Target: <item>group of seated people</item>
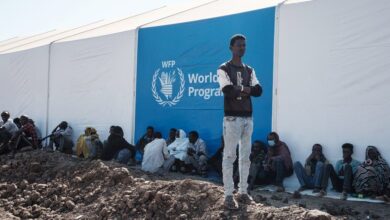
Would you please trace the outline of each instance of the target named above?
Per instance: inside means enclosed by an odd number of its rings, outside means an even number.
[[[48,150],[55,150],[69,154],[75,154],[80,157],[91,159],[113,160],[124,164],[135,165],[137,151],[141,156],[141,162],[142,170],[149,172],[164,172],[168,171],[198,174],[205,177],[211,167],[222,176],[222,166],[224,141],[222,136],[221,146],[212,157],[208,158],[206,143],[199,136],[198,132],[192,130],[187,136],[184,130],[171,128],[167,140],[163,140],[161,132],[155,132],[153,127],[148,127],[145,134],[138,140],[135,146],[126,141],[123,130],[120,126],[111,126],[107,140],[101,141],[95,128],[87,127],[83,134],[79,136],[75,147],[72,139],[73,129],[65,120],[52,130],[51,134],[46,137],[42,138],[39,129],[34,125],[34,121],[25,115],[12,120],[9,112],[3,111],[1,115],[0,128],[0,154],[10,153],[10,157],[14,157],[16,151],[28,145],[35,149],[40,148]],[[320,197],[327,195],[328,180],[330,179],[334,190],[341,193],[341,199],[347,199],[348,194],[355,194],[361,197],[380,197],[389,201],[390,191],[390,168],[375,146],[367,146],[365,162],[361,163],[352,158],[353,150],[353,145],[349,143],[342,144],[342,151],[343,159],[337,161],[334,167],[326,158],[320,144],[314,144],[311,153],[304,164],[297,162],[293,164],[290,151],[286,143],[280,140],[279,135],[275,132],[271,132],[267,137],[267,144],[260,141],[254,141],[250,158],[251,164],[248,179],[248,190],[252,190],[255,185],[265,185],[274,184],[279,193],[285,190],[283,183],[284,179],[295,173],[301,186],[296,192],[312,189]],[[234,164],[233,178],[236,185],[239,181],[238,166],[238,159]],[[49,144],[43,148],[41,144],[45,139],[49,139]]]
[[[307,158],[304,166],[299,162],[294,163],[294,169],[301,186],[297,191],[302,191],[308,189],[313,189],[313,192],[322,197],[327,194],[328,179],[330,178],[334,191],[341,192],[341,199],[346,200],[349,194],[357,195],[360,199],[362,197],[377,198],[387,200],[389,200],[390,190],[390,168],[386,161],[383,159],[378,149],[374,146],[368,146],[366,149],[365,161],[362,163],[352,158],[353,150],[353,145],[349,143],[342,144],[342,152],[343,158],[337,161],[335,166],[334,166],[328,162],[322,151],[322,146],[318,144],[313,145],[312,152],[308,158]]]
[[[37,127],[35,126],[34,121],[27,116],[23,114],[20,118],[10,119],[11,114],[5,111],[1,113],[0,130],[0,154],[11,153],[9,157],[13,157],[15,155],[16,151],[24,147],[29,146],[33,147],[35,149],[40,146],[41,133]]]

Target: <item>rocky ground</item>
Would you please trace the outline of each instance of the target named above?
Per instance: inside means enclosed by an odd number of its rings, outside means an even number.
[[[37,150],[26,152],[18,153],[13,160],[4,155],[0,156],[0,219],[28,219],[32,218],[45,219],[207,219],[309,219],[313,220],[342,219],[366,219],[367,215],[373,218],[389,219],[389,213],[385,204],[366,204],[362,210],[353,203],[334,200],[321,199],[322,203],[316,198],[311,197],[293,198],[291,194],[283,193],[275,193],[255,191],[254,196],[255,202],[249,205],[240,204],[240,211],[226,211],[223,207],[223,188],[219,185],[205,181],[200,178],[188,179],[192,177],[179,174],[155,175],[145,173],[137,169],[125,167],[113,162],[91,161],[76,158],[55,152],[53,153]],[[336,201],[344,204],[336,204]]]

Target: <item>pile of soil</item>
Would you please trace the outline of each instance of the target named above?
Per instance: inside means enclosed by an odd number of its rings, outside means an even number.
[[[225,210],[223,206],[223,186],[201,180],[170,178],[172,174],[161,176],[147,173],[112,162],[105,162],[98,160],[86,160],[55,152],[54,153],[38,150],[17,153],[14,159],[10,159],[5,155],[0,156],[0,219],[25,219],[29,218],[52,219],[130,219],[138,218],[155,219],[302,219],[318,220],[340,219],[317,209],[311,210],[297,204],[276,207],[270,204],[271,199],[265,200],[260,196],[255,196],[256,201],[249,205],[240,204],[240,209],[236,211]]]

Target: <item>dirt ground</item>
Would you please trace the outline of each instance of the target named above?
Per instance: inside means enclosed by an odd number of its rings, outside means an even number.
[[[223,189],[221,185],[206,181],[199,177],[187,176],[176,173],[170,173],[163,175],[154,175],[145,173],[134,167],[126,167],[113,162],[92,161],[75,158],[68,155],[37,150],[18,153],[14,159],[10,159],[5,155],[0,156],[0,219],[29,219],[33,218],[42,219],[307,219],[311,220],[344,219],[368,219],[390,219],[390,210],[386,204],[360,203],[305,196],[301,198],[293,198],[291,194],[285,193],[272,193],[265,191],[254,191],[253,196],[256,202],[249,205],[240,204],[240,209],[236,211],[228,211],[223,208]]]

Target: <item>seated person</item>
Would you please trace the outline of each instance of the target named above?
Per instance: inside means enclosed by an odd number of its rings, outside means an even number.
[[[275,132],[271,132],[267,137],[269,148],[262,167],[261,167],[259,172],[257,176],[260,183],[263,184],[267,184],[272,183],[277,186],[276,192],[284,192],[285,190],[283,183],[284,178],[291,176],[293,172],[293,166],[290,151],[287,145],[279,139],[279,135]]]
[[[3,154],[8,153],[9,149],[9,148],[8,144],[10,140],[16,133],[19,129],[15,124],[14,124],[12,119],[10,119],[10,113],[5,111],[1,113],[1,117],[2,119],[0,122],[0,154]]]
[[[167,147],[170,154],[171,155],[175,158],[175,163],[171,166],[171,170],[175,172],[179,170],[183,172],[186,172],[185,162],[187,158],[188,154],[187,153],[189,145],[189,141],[187,137],[186,139],[186,134],[183,130],[179,129],[177,132],[175,141]]]
[[[312,148],[312,152],[308,158],[307,157],[304,168],[299,161],[295,162],[294,166],[294,170],[297,177],[301,186],[298,190],[298,193],[307,189],[314,189],[312,193],[317,193],[320,191],[321,187],[322,176],[323,176],[324,165],[328,163],[322,151],[322,146],[319,144],[314,144]]]
[[[52,133],[47,137],[46,136],[43,140],[47,138],[50,138],[49,144],[47,148],[47,149],[51,150],[55,150],[57,149],[61,152],[65,153],[72,154],[72,149],[74,145],[72,138],[73,130],[68,124],[66,121],[63,121],[53,129]]]
[[[251,165],[250,166],[249,174],[248,178],[249,190],[252,190],[256,182],[259,171],[260,171],[264,161],[266,154],[267,151],[266,146],[263,142],[259,141],[255,141],[252,146],[252,150],[250,156]]]
[[[19,130],[22,126],[20,120],[20,118],[14,118],[13,120],[14,124],[18,127]]]
[[[388,164],[382,157],[380,153],[376,147],[372,146],[368,146],[366,150],[366,160],[358,167],[356,172],[354,176],[353,185],[356,193],[361,194],[365,197],[375,197],[384,195],[390,179],[390,169]]]
[[[105,141],[104,142],[103,147],[102,160],[111,160],[113,159],[120,163],[125,164],[127,164],[135,155],[135,147],[127,142],[124,138],[124,134],[123,129],[119,126],[111,126],[110,130],[110,134],[107,140]]]
[[[222,135],[221,140],[221,145],[213,156],[208,160],[209,167],[213,168],[218,174],[219,175],[222,177],[222,162],[223,158],[224,140]]]
[[[1,118],[2,120],[0,122],[0,131],[6,131],[12,135],[12,136],[16,134],[16,133],[19,129],[10,117],[10,113],[5,111],[1,113]]]
[[[175,141],[177,129],[175,128],[171,128],[169,134],[169,136],[166,141],[166,145],[168,146]]]
[[[321,190],[319,194],[321,197],[326,195],[326,191],[328,184],[328,179],[330,178],[334,189],[338,192],[342,192],[341,199],[346,200],[349,193],[353,192],[352,184],[353,180],[353,176],[356,171],[358,166],[361,165],[359,161],[355,160],[351,157],[353,153],[353,145],[349,143],[346,143],[342,145],[343,156],[342,160],[337,161],[335,169],[332,164],[327,164],[324,168],[323,178],[322,179]]]
[[[203,176],[207,176],[207,156],[206,145],[204,141],[200,138],[198,132],[192,130],[189,134],[189,144],[188,148],[186,162],[185,160],[186,165],[192,166],[192,173],[195,174],[197,173]]]
[[[143,156],[142,166],[142,170],[153,173],[158,171],[164,165],[165,161],[169,159],[170,155],[169,155],[165,140],[161,138],[163,137],[162,136],[160,132],[156,132],[155,135],[155,139],[151,142],[145,146],[144,157]]]
[[[18,150],[24,147],[30,146],[34,149],[35,149],[39,146],[39,142],[37,136],[36,131],[32,124],[28,122],[28,116],[24,115],[20,116],[20,121],[22,126],[15,134],[11,139],[9,145],[11,149],[12,153],[9,157],[13,158],[17,150]]]
[[[101,153],[103,148],[103,144],[101,142],[97,133],[96,129],[91,127],[87,127],[85,130],[84,134],[79,137],[77,143],[76,148],[76,152],[77,156],[92,159],[98,158]]]
[[[43,139],[42,138],[42,134],[40,130],[35,124],[34,120],[30,118],[29,117],[29,121],[33,126],[36,131],[38,139],[39,140]]]
[[[140,153],[142,157],[144,153],[144,149],[146,145],[154,140],[154,128],[150,126],[148,126],[146,132],[138,141],[136,145],[136,150]]]

